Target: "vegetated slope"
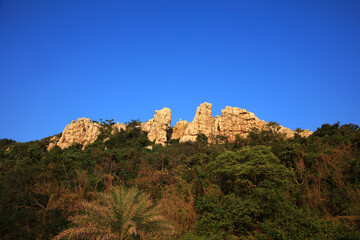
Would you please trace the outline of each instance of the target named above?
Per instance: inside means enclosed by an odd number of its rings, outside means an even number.
[[[357,125],[324,124],[306,139],[297,134],[287,139],[274,122],[261,130],[251,130],[246,138],[239,136],[232,142],[228,142],[226,136],[219,136],[209,144],[207,135],[199,134],[195,142],[180,143],[168,136],[168,145],[154,144],[141,129],[137,121],[133,121],[114,135],[109,123],[102,122],[102,131],[97,140],[83,149],[82,145],[76,144],[62,150],[58,145],[47,152],[50,137],[39,141],[18,143],[5,139],[0,141],[0,239],[51,239],[62,231],[74,227],[70,217],[82,214],[84,202],[99,204],[98,196],[120,186],[137,189],[151,196],[152,202],[161,208],[161,215],[169,221],[176,231],[171,239],[360,239],[360,131]]]

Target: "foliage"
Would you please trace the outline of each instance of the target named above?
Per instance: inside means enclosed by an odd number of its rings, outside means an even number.
[[[279,141],[284,140],[286,135],[285,134],[280,132],[281,127],[278,123],[274,122],[268,122],[261,131],[259,129],[255,128],[250,131],[248,137],[248,145],[261,145],[270,146],[275,143]]]
[[[228,142],[224,136],[218,136],[209,140],[204,134],[200,134],[195,142],[180,143],[176,140],[170,140],[166,146],[156,145],[148,140],[147,133],[141,131],[139,120],[132,120],[124,130],[113,131],[113,120],[101,120],[102,132],[96,141],[85,148],[78,144],[65,149],[55,147],[47,152],[50,137],[37,141],[21,143],[6,139],[0,140],[0,239],[50,239],[61,233],[69,233],[79,227],[92,226],[83,234],[88,234],[98,226],[104,225],[100,232],[113,236],[123,232],[144,234],[140,227],[134,227],[135,220],[127,227],[121,229],[116,206],[126,206],[135,210],[143,203],[156,203],[148,209],[158,210],[157,215],[166,217],[174,228],[173,239],[193,240],[214,239],[360,239],[360,131],[358,126],[353,124],[323,124],[307,139],[297,134],[292,138],[285,138],[278,124],[271,122],[261,130],[253,129],[246,138],[237,136],[234,142]],[[146,231],[144,239],[150,239],[150,232]],[[128,196],[126,201],[119,196]],[[167,134],[171,139],[171,129]]]
[[[135,188],[129,189],[120,186],[112,189],[110,192],[98,193],[99,202],[81,202],[84,209],[84,213],[73,217],[72,222],[77,226],[64,230],[53,239],[60,239],[67,237],[74,239],[116,239],[120,240],[149,238],[152,239],[172,233],[172,227],[159,213],[158,207],[153,204],[148,195],[142,193]]]
[[[208,137],[204,134],[202,133],[197,136],[196,141],[202,143],[207,144],[208,142]]]

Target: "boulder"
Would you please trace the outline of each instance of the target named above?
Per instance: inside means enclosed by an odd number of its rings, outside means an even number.
[[[80,118],[76,121],[74,121],[66,126],[62,134],[62,135],[56,144],[58,146],[62,149],[66,148],[76,143],[82,144],[84,147],[89,144],[94,142],[100,134],[101,132],[101,126],[99,123],[91,121],[90,119],[86,118]]]

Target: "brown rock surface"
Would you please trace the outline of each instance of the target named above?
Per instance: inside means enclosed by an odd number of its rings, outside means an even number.
[[[211,143],[218,135],[227,137],[230,142],[235,140],[237,134],[238,135],[245,138],[253,127],[262,130],[266,125],[268,123],[256,117],[254,113],[248,111],[240,108],[227,106],[222,111],[222,115],[215,118],[212,117],[212,105],[209,103],[203,103],[198,108],[193,122],[187,123],[187,121],[179,121],[174,128],[172,138],[174,139],[179,138],[180,142],[195,141],[198,134],[205,134]],[[279,132],[286,134],[287,137],[293,137],[295,132],[288,128],[281,126]],[[313,133],[307,129],[299,133],[302,136],[307,137]]]
[[[126,126],[128,125],[121,123],[118,122],[112,126],[112,129],[111,134],[115,134],[116,132],[120,132],[122,130],[126,130]]]
[[[308,129],[305,129],[298,132],[296,131],[294,131],[288,128],[281,126],[280,131],[280,132],[285,133],[287,138],[289,138],[294,137],[294,136],[296,133],[300,135],[302,137],[309,137],[313,132]]]
[[[209,137],[213,135],[214,127],[214,121],[215,121],[212,115],[212,104],[210,103],[205,102],[200,105],[197,109],[195,116],[192,122],[188,123],[188,125],[184,132],[184,135],[180,138],[180,142],[193,141],[195,141],[199,133],[200,134],[204,134]]]
[[[215,124],[214,128],[215,130],[214,134],[215,136],[219,135],[226,136],[229,141],[234,141],[237,134],[242,137],[246,137],[251,128],[256,128],[261,129],[267,123],[259,119],[251,112],[248,112],[247,110],[235,107],[226,106],[222,111],[222,116],[217,116],[215,120]]]
[[[101,125],[96,122],[92,122],[90,119],[86,118],[80,118],[76,121],[72,121],[72,123],[68,124],[65,128],[60,139],[59,140],[56,144],[58,146],[63,149],[68,147],[76,143],[82,144],[84,147],[89,144],[94,142],[97,139],[98,135],[102,132],[100,131]]]
[[[212,117],[212,104],[204,102],[198,107],[194,118],[192,122],[181,120],[173,127],[172,139],[180,139],[180,142],[195,141],[199,134],[205,134],[211,143],[218,136],[225,136],[230,142],[235,140],[236,136],[246,137],[252,128],[256,128],[261,130],[268,126],[265,121],[259,119],[253,113],[241,108],[227,106],[221,112],[221,116]],[[80,118],[66,126],[60,138],[56,136],[50,139],[48,150],[52,149],[56,145],[63,149],[68,147],[76,143],[82,144],[84,147],[89,144],[94,142],[101,132],[101,124],[92,121],[86,118]],[[171,110],[168,108],[164,108],[155,112],[154,118],[146,122],[141,124],[141,129],[148,133],[148,137],[150,141],[155,141],[155,143],[165,145],[167,142],[167,135],[171,122]],[[289,137],[293,137],[295,133],[298,133],[300,136],[307,137],[313,133],[307,129],[296,132],[286,127],[279,126],[279,131]],[[126,129],[126,124],[119,123],[112,125],[112,134]]]
[[[305,137],[309,137],[313,132],[308,129],[304,129],[301,133],[300,131],[300,136]]]
[[[189,121],[184,120],[184,121],[180,119],[179,123],[178,121],[177,123],[173,128],[172,139],[180,139],[183,135],[184,137],[185,131],[187,128],[189,123],[187,122]]]
[[[141,125],[142,130],[148,133],[148,137],[150,141],[156,140],[155,141],[155,143],[165,145],[167,141],[167,132],[170,127],[171,123],[171,110],[168,108],[162,108],[164,109],[155,111],[155,113],[154,118]]]
[[[55,137],[54,135],[51,139],[50,137],[50,142],[47,148],[47,151],[49,151],[56,146],[57,142],[59,141],[59,137],[55,135]]]

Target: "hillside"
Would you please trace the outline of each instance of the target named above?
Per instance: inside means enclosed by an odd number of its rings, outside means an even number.
[[[97,122],[82,118],[69,124],[61,134],[37,141],[21,143],[6,139],[0,140],[0,239],[53,239],[65,239],[80,236],[90,239],[101,236],[105,239],[121,239],[122,233],[130,239],[181,239],[185,240],[212,239],[360,239],[360,131],[358,126],[353,124],[324,124],[315,131],[291,131],[273,122],[266,123],[244,109],[227,107],[222,112],[222,116],[212,117],[211,104],[203,103],[197,110],[193,122],[180,121],[171,129],[171,110],[166,108],[155,112],[155,118],[143,123],[134,120],[122,124],[111,121]],[[155,208],[152,219],[143,214]],[[152,221],[156,223],[153,228],[143,226]]]

